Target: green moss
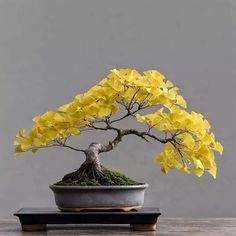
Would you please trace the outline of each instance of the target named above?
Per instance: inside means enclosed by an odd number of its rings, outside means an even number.
[[[104,182],[108,184],[106,185],[130,185],[139,184],[136,181],[130,178],[124,174],[119,172],[111,171],[109,171],[107,170],[105,175],[103,179]]]
[[[60,182],[56,183],[56,185],[77,186],[110,186],[119,185],[117,186],[126,185],[135,185],[142,184],[130,178],[124,174],[119,172],[109,170],[103,167],[103,175],[96,178],[92,177],[90,176],[92,175],[86,175],[79,179],[76,175],[76,171],[68,174],[67,173],[66,178],[63,178]],[[70,178],[67,177],[70,176]]]
[[[80,186],[99,186],[100,185],[98,181],[94,179],[89,179],[87,178],[79,182],[80,184]]]

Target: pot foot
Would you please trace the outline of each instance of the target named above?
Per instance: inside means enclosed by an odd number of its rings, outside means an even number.
[[[129,225],[134,229],[132,230],[139,231],[156,231],[156,224],[133,224],[135,225]]]
[[[27,231],[25,232],[29,231],[27,232],[31,231],[29,232],[36,231],[45,231],[46,229],[46,224],[23,224],[21,225],[22,227],[22,231]]]
[[[134,210],[138,210],[142,208],[142,206],[140,205],[136,206],[122,207],[100,207],[88,208],[84,207],[83,209],[83,207],[79,208],[70,208],[58,207],[61,211],[66,212],[73,212],[90,211],[121,211],[128,212]]]

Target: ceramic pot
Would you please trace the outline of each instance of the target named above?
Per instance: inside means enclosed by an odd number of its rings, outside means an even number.
[[[134,209],[140,209],[144,202],[144,193],[149,184],[139,184],[141,185],[119,186],[67,186],[51,185],[49,186],[52,190],[54,194],[56,204],[60,210],[65,211],[71,211],[94,210],[111,210],[111,209],[128,211]]]

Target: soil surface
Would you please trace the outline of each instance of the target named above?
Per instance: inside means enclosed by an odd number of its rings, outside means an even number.
[[[81,177],[79,174],[79,170],[70,173],[65,175],[62,180],[54,184],[56,185],[69,186],[110,186],[119,185],[117,186],[126,185],[136,185],[143,184],[128,177],[124,174],[119,172],[108,170],[107,168],[103,167],[102,168],[102,174],[98,176],[94,176],[90,174],[85,174]]]

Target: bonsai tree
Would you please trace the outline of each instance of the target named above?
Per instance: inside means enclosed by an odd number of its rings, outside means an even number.
[[[68,183],[78,184],[85,179],[89,179],[96,182],[105,178],[110,173],[107,169],[101,165],[99,154],[113,150],[120,142],[125,140],[126,136],[134,136],[143,140],[149,143],[159,143],[164,145],[164,150],[156,156],[155,163],[161,164],[161,171],[167,173],[172,169],[176,169],[188,173],[194,172],[199,177],[205,172],[209,172],[215,179],[217,170],[216,164],[214,158],[214,152],[216,151],[222,154],[223,148],[221,144],[215,141],[215,136],[210,130],[211,127],[209,123],[200,113],[186,111],[186,103],[183,97],[178,94],[178,89],[157,70],[152,70],[146,71],[141,74],[137,71],[133,69],[114,69],[99,83],[83,94],[79,94],[71,102],[60,107],[54,111],[49,111],[33,118],[34,125],[27,135],[24,129],[20,130],[16,136],[15,145],[15,155],[31,150],[34,153],[43,148],[50,147],[65,147],[75,151],[84,153],[86,158],[80,168],[74,172],[66,175],[61,183]],[[70,145],[68,141],[71,136],[79,136],[84,133],[93,130],[98,130],[102,132],[114,132],[114,138],[106,143],[99,143],[93,142],[86,148]],[[140,122],[144,125],[142,130],[120,127],[120,121],[129,117],[133,118],[134,122]],[[150,108],[156,112],[150,112]]]

